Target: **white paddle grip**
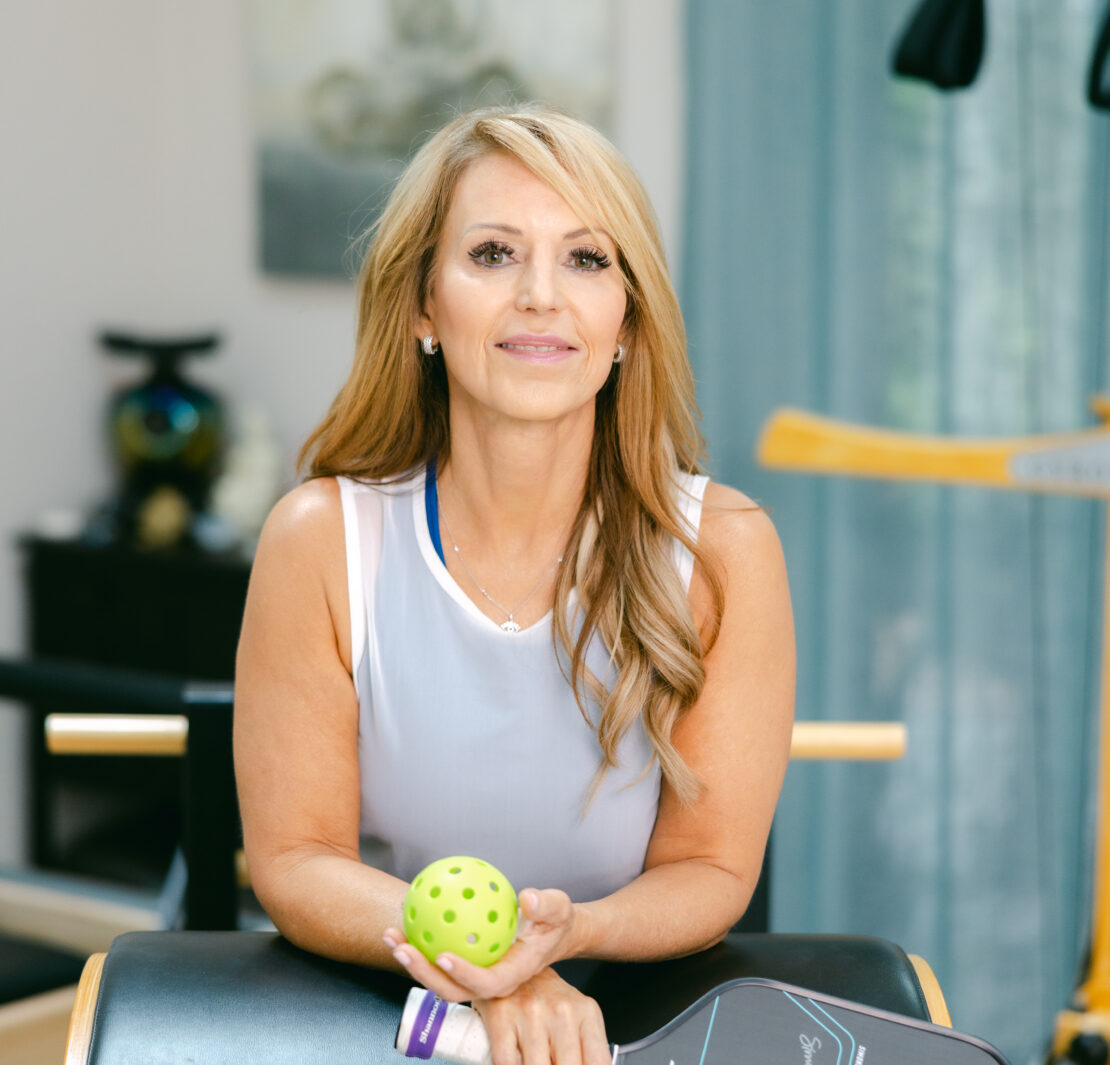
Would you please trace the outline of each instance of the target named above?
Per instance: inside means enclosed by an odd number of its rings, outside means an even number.
[[[425,988],[415,987],[410,990],[406,1000],[396,1038],[396,1048],[408,1057],[425,1058],[431,1057],[458,1065],[490,1065],[490,1044],[484,1024],[476,1011],[467,1005],[444,1002]]]

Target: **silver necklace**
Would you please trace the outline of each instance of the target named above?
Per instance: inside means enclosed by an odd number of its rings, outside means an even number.
[[[463,558],[454,537],[445,512],[440,508],[439,513],[442,518],[454,552],[464,570],[478,589],[482,596],[499,610],[507,615],[507,619],[499,625],[503,631],[511,633],[519,632],[521,627],[514,617],[515,613],[528,603],[544,584],[550,575],[563,560],[562,556],[546,571],[532,590],[511,610],[502,605],[490,595],[477,579]]]

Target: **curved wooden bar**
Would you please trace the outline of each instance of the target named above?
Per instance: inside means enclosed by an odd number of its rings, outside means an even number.
[[[924,958],[915,954],[908,954],[909,958],[924,994],[932,1022],[937,1025],[951,1028],[952,1024],[941,988],[931,968]]]
[[[84,967],[77,989],[76,999],[71,1017],[64,1061],[63,1065],[86,1065],[90,1052],[95,1014],[102,972],[106,954],[98,953],[90,956]]]
[[[45,723],[47,749],[53,754],[96,754],[160,756],[183,756],[188,740],[188,721],[183,715],[112,715],[50,714]],[[801,759],[890,760],[902,758],[906,747],[906,726],[897,722],[800,721],[794,724],[790,757]]]
[[[152,715],[64,714],[49,714],[45,721],[46,748],[53,754],[164,756],[181,756],[186,753],[188,734],[188,719],[183,715]]]

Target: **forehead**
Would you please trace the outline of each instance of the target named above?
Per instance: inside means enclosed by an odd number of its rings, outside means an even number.
[[[484,155],[470,163],[460,176],[453,193],[447,219],[447,230],[456,232],[477,225],[506,225],[518,228],[548,226],[575,229],[585,227],[585,223],[554,188],[511,155],[497,152]]]

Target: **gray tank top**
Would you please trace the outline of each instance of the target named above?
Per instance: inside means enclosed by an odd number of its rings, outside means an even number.
[[[609,770],[596,800],[585,810],[584,800],[601,759],[595,730],[583,720],[554,647],[551,615],[517,633],[508,633],[484,615],[455,583],[433,547],[424,506],[424,471],[401,482],[379,487],[339,478],[344,522],[355,686],[359,704],[358,752],[361,776],[361,830],[368,859],[407,881],[432,860],[452,855],[478,856],[500,868],[517,889],[561,887],[577,902],[607,896],[641,873],[657,810],[661,775],[643,726],[633,726],[619,747],[619,767]],[[706,478],[679,474],[680,507],[694,535],[698,529]],[[611,677],[607,652],[597,637],[588,649],[587,663],[599,678]],[[686,588],[694,559],[677,541],[674,560]]]

